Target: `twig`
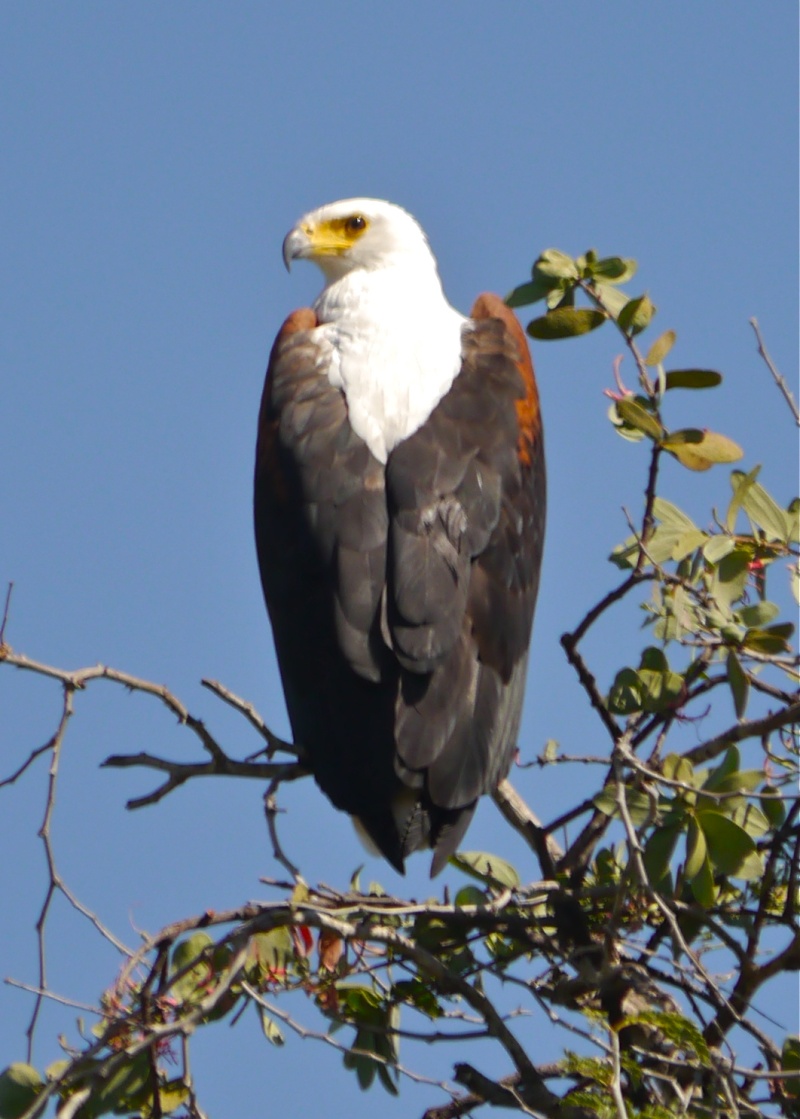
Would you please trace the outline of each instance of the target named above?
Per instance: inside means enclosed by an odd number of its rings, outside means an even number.
[[[243,714],[248,721],[267,743],[270,753],[279,751],[300,756],[301,752],[298,747],[281,739],[270,730],[254,706],[249,702],[236,695],[219,682],[204,677],[200,683],[224,702]]]
[[[328,1032],[324,1033],[307,1028],[293,1018],[288,1012],[268,1001],[246,981],[242,981],[242,988],[251,1000],[269,1014],[278,1019],[304,1040],[310,1039],[322,1042],[344,1054],[362,1055],[377,1063],[394,1070],[413,1081],[442,1089],[452,1094],[452,1090],[443,1082],[419,1074],[376,1052],[362,1050],[342,1044]],[[396,1035],[399,1031],[386,1031]]]
[[[765,347],[757,319],[753,317],[749,320],[757,340],[757,351],[763,359],[794,416],[795,421],[800,427],[800,411],[785,379],[778,370],[768,353]]]
[[[616,1111],[617,1119],[629,1119],[622,1091],[619,1035],[616,1029],[610,1026],[609,1031],[612,1059],[612,1077],[610,1088]]]
[[[577,650],[577,640],[575,634],[563,633],[560,642],[565,651],[568,660],[575,670],[581,683],[589,698],[591,705],[597,712],[602,722],[606,728],[613,742],[617,742],[622,734],[621,729],[609,711],[597,685],[596,679]]]
[[[5,600],[2,622],[0,625],[0,648],[5,647],[5,632],[10,610],[10,605],[14,584],[11,580],[8,585]]]
[[[34,1035],[43,1000],[43,992],[47,990],[47,974],[45,932],[46,923],[52,901],[58,887],[58,880],[50,838],[50,827],[54,807],[61,746],[68,721],[73,711],[73,688],[64,686],[64,701],[60,721],[52,740],[52,749],[44,816],[38,834],[44,846],[49,878],[44,901],[36,922],[39,987],[40,993],[36,995],[32,1014],[26,1031],[28,1062],[32,1062]]]
[[[127,800],[126,807],[132,810],[158,802],[171,792],[193,777],[206,776],[231,776],[283,782],[295,780],[308,775],[308,771],[298,762],[277,763],[236,760],[221,752],[210,761],[202,763],[178,763],[142,752],[135,755],[111,755],[100,764],[104,767],[118,768],[145,767],[168,773],[168,779],[150,793]]]
[[[146,767],[169,774],[167,779],[151,793],[129,800],[126,807],[133,809],[156,803],[191,778],[202,776],[231,776],[269,780],[290,781],[305,776],[307,771],[302,764],[302,751],[272,734],[251,706],[216,682],[204,681],[205,685],[221,699],[242,713],[267,742],[270,754],[281,749],[296,756],[296,761],[280,763],[239,760],[229,757],[206,727],[203,720],[192,714],[184,704],[164,686],[100,664],[69,672],[14,652],[9,646],[0,645],[0,662],[58,680],[73,692],[85,689],[93,680],[102,679],[120,684],[130,691],[140,692],[156,697],[186,726],[198,737],[210,760],[202,763],[186,763],[174,762],[143,752],[133,755],[112,755],[101,764],[113,768]],[[44,746],[35,750],[16,772],[0,783],[0,787],[14,782],[30,765],[38,755],[52,748],[52,740]]]
[[[0,788],[14,784],[27,770],[39,756],[52,750],[54,742],[54,738],[52,737],[41,746],[34,749],[23,763],[10,775],[0,781]]]
[[[280,778],[276,777],[271,783],[264,797],[264,808],[267,825],[273,848],[273,854],[275,858],[289,873],[296,884],[302,880],[301,873],[284,852],[278,837],[276,819],[279,811],[275,797],[275,794],[280,783]]]
[[[85,1003],[57,994],[53,991],[20,981],[10,977],[6,977],[3,982],[11,987],[30,993],[52,1002],[85,1012],[101,1016],[102,1012],[100,1007]]]
[[[15,667],[59,680],[74,690],[83,690],[92,680],[103,679],[120,684],[128,689],[157,697],[177,717],[178,721],[193,731],[206,751],[219,764],[221,774],[230,775],[225,767],[231,761],[205,726],[203,720],[193,715],[188,709],[167,687],[100,664],[69,672],[34,660],[22,654],[17,654],[9,646],[0,646],[0,662],[5,662]],[[283,741],[269,732],[269,738],[277,750],[282,747]],[[225,701],[237,706],[232,693],[227,693],[228,698],[218,692]],[[298,750],[291,745],[288,752],[298,755]],[[115,760],[114,765],[121,764]]]
[[[615,758],[617,803],[628,841],[628,848],[641,885],[652,901],[659,909],[668,923],[675,943],[690,961],[705,983],[708,990],[713,996],[719,1011],[730,1015],[731,1022],[740,1020],[740,1016],[731,1005],[700,961],[699,957],[689,947],[674,913],[650,882],[644,862],[643,850],[629,812],[624,781],[620,769],[621,756]]]
[[[734,743],[750,738],[763,736],[771,731],[800,722],[800,701],[795,701],[790,706],[757,720],[735,724],[718,736],[687,751],[684,757],[694,765],[701,764],[716,757]]]

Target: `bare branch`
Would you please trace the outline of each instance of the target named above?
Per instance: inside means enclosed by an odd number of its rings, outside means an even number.
[[[796,423],[800,426],[800,411],[785,379],[774,364],[765,347],[757,319],[753,317],[749,320],[757,340],[757,351],[763,359],[788,405],[794,417]]]
[[[14,585],[13,581],[10,581],[7,588],[3,613],[2,620],[0,624],[0,649],[5,646],[5,631],[9,616],[11,599]]]
[[[264,796],[264,807],[267,824],[275,859],[283,865],[288,871],[295,883],[302,882],[302,877],[299,870],[284,852],[279,840],[277,832],[277,816],[279,811],[275,797],[281,778],[275,777]]]
[[[694,765],[701,764],[718,756],[730,746],[745,739],[764,736],[774,730],[800,722],[800,699],[790,705],[761,719],[735,724],[718,736],[687,751],[684,756]]]
[[[243,714],[248,721],[267,743],[270,753],[278,751],[293,754],[299,757],[301,752],[297,747],[281,739],[270,730],[256,709],[254,705],[238,696],[217,681],[203,678],[200,683],[210,691],[236,710]]]
[[[298,762],[280,763],[241,761],[231,758],[223,752],[218,753],[211,761],[200,763],[183,763],[171,761],[142,752],[134,755],[111,755],[100,764],[105,767],[118,768],[145,767],[164,772],[169,775],[165,782],[151,793],[126,801],[126,807],[134,809],[155,803],[193,777],[208,776],[231,776],[283,782],[295,780],[308,775],[308,771]]]
[[[537,854],[545,878],[555,878],[554,863],[564,854],[554,838],[546,833],[540,820],[522,799],[507,779],[499,784],[493,795],[494,801],[505,819],[526,841]]]

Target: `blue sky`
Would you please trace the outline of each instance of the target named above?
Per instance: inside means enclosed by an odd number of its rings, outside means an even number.
[[[744,445],[746,466],[763,463],[762,481],[784,502],[796,491],[795,436],[787,412],[757,356],[748,318],[757,315],[774,359],[790,378],[797,368],[796,13],[792,4],[634,4],[452,3],[148,4],[6,0],[0,11],[0,433],[0,583],[16,583],[7,640],[32,657],[70,668],[101,661],[167,684],[239,754],[257,747],[243,728],[199,687],[201,676],[215,677],[256,703],[279,734],[288,731],[257,575],[250,521],[250,481],[256,411],[270,342],[287,311],[313,298],[320,282],[313,268],[282,269],[281,239],[303,210],[342,196],[384,196],[412,210],[428,231],[451,302],[464,311],[484,288],[504,293],[527,277],[531,261],[547,246],[636,256],[641,267],[633,288],[651,291],[661,328],[679,332],[674,364],[721,369],[723,389],[675,402],[673,421],[719,428]],[[258,875],[274,873],[255,783],[198,784],[141,813],[124,813],[124,800],[151,787],[146,776],[97,770],[107,753],[148,749],[184,758],[195,746],[154,703],[99,684],[80,697],[67,742],[54,836],[64,878],[123,937],[189,913],[265,896]],[[615,580],[605,556],[627,532],[620,506],[636,509],[644,481],[645,453],[612,435],[601,392],[610,382],[616,341],[603,331],[578,343],[534,348],[545,411],[550,481],[548,542],[521,746],[530,757],[551,737],[571,751],[605,747],[558,648],[558,639]],[[234,1114],[252,1099],[290,1102],[310,1061],[320,1074],[302,1081],[306,1109],[368,1114],[377,1103],[339,1069],[339,1057],[293,1040],[285,1052],[267,1051],[253,1021],[217,1033],[201,1067],[201,1089],[212,1115]],[[46,880],[37,838],[46,774],[41,766],[2,796],[0,869],[2,974],[35,979],[34,927]],[[347,824],[308,782],[286,792],[285,843],[310,878],[342,883],[365,857]],[[58,688],[7,670],[0,672],[3,773],[53,733],[59,706]],[[91,1002],[113,976],[117,962],[60,906],[50,947],[54,988]],[[689,477],[676,465],[665,470],[663,492],[703,520],[729,497],[725,471]],[[0,1057],[20,1059],[30,997],[0,986]],[[561,773],[527,770],[516,781],[542,815],[570,800]],[[531,877],[538,871],[484,805],[468,845],[505,850]],[[55,1033],[74,1031],[71,1012],[48,1010],[36,1048],[39,1064],[57,1057]],[[433,1101],[429,1091],[404,1084],[400,1103],[379,1099],[387,1114],[414,1114]],[[408,1061],[444,1077],[455,1055],[425,1053]],[[392,871],[369,859],[368,872],[391,889],[403,888]],[[607,684],[636,639],[619,633],[619,662],[606,665]],[[404,889],[428,891],[422,859]]]

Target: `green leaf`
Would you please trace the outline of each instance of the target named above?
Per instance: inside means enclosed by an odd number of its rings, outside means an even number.
[[[711,772],[703,783],[703,788],[712,791],[717,791],[722,783],[740,770],[741,761],[738,746],[732,745],[726,751],[719,765]]]
[[[262,1030],[266,1039],[273,1045],[277,1047],[282,1047],[285,1043],[285,1039],[283,1033],[271,1015],[267,1012],[263,1006],[258,1006]]]
[[[198,931],[179,943],[174,950],[172,958],[172,973],[178,972],[201,956],[213,943],[211,936],[203,931]]]
[[[370,1052],[374,1052],[375,1044],[375,1033],[371,1030],[359,1028],[356,1033],[355,1039],[351,1050],[344,1054],[343,1063],[345,1067],[356,1072],[358,1083],[362,1090],[367,1090],[373,1083],[377,1069],[376,1062],[367,1055]]]
[[[159,1085],[158,1094],[159,1107],[157,1112],[150,1102],[143,1104],[140,1109],[142,1119],[150,1119],[154,1114],[165,1115],[171,1114],[175,1111],[190,1098],[190,1090],[182,1079],[176,1079]]]
[[[794,1036],[788,1036],[784,1042],[781,1054],[781,1069],[785,1072],[800,1072],[800,1037]],[[783,1083],[784,1093],[794,1099],[800,1097],[800,1077],[786,1079]]]
[[[633,277],[637,270],[637,263],[633,258],[607,257],[597,261],[592,266],[592,274],[609,283],[618,284],[626,282]]]
[[[706,1067],[711,1067],[711,1056],[708,1046],[699,1029],[692,1021],[675,1012],[648,1010],[626,1019],[626,1024],[634,1025],[638,1023],[655,1027],[670,1041],[685,1052],[691,1053]]]
[[[618,812],[618,807],[616,789],[614,785],[607,785],[591,799],[595,807],[609,817],[614,817]]]
[[[612,713],[623,715],[631,714],[642,709],[642,685],[637,672],[631,668],[627,667],[618,672],[611,687],[608,698],[608,706]]]
[[[708,909],[713,905],[716,897],[716,888],[710,859],[706,857],[696,875],[690,879],[691,890],[696,900]]]
[[[782,623],[768,627],[748,629],[743,638],[742,642],[745,647],[753,651],[768,655],[787,653],[791,651],[789,639],[794,632],[794,625],[790,623]]]
[[[361,1022],[376,1023],[381,1020],[383,1013],[381,996],[371,988],[363,985],[346,982],[339,982],[336,986],[341,1005],[345,1007],[349,1016]]]
[[[743,456],[743,451],[736,443],[727,437],[717,433],[698,429],[685,429],[668,433],[660,444],[689,470],[703,471],[718,463],[726,463],[736,461]]]
[[[626,788],[625,793],[626,804],[632,821],[636,827],[643,825],[649,818],[651,811],[651,802],[646,793],[636,789]],[[591,799],[598,810],[610,817],[618,815],[619,811],[616,785],[607,785]]]
[[[762,785],[764,780],[764,773],[762,769],[745,770],[739,769],[714,783],[714,791],[720,793],[750,792],[754,791]],[[740,802],[732,798],[720,805],[706,805],[711,807],[733,817]],[[710,786],[706,783],[703,788],[707,790]]]
[[[676,338],[676,332],[672,329],[666,331],[655,340],[650,347],[644,360],[646,365],[651,366],[656,366],[661,364],[674,345]]]
[[[273,981],[283,977],[287,963],[294,955],[294,947],[290,931],[286,928],[275,928],[251,937],[248,954],[248,971],[251,967],[256,970],[256,982]]]
[[[669,754],[664,760],[662,767],[663,776],[667,779],[691,785],[695,783],[695,772],[692,763],[686,758],[677,754]]]
[[[782,825],[786,817],[785,807],[779,790],[774,786],[767,784],[762,789],[760,800],[761,809],[772,828],[777,828]]]
[[[434,1020],[442,1016],[443,1010],[436,997],[434,990],[425,982],[417,976],[411,979],[401,980],[394,984],[392,990],[393,997],[407,1003],[431,1019]]]
[[[686,855],[685,872],[688,879],[692,880],[700,873],[707,858],[707,848],[705,836],[695,817],[689,818],[686,842]]]
[[[176,946],[172,955],[171,972],[174,976],[188,967],[188,971],[170,986],[170,993],[181,999],[189,999],[201,992],[212,978],[211,966],[206,954],[208,949],[214,944],[209,934],[203,931],[194,933]]]
[[[655,497],[653,504],[653,514],[662,524],[672,526],[682,534],[696,528],[695,524],[685,513],[672,503],[660,497]]]
[[[559,250],[551,248],[544,251],[534,264],[534,276],[539,275],[561,279],[574,280],[578,279],[579,275],[577,264],[573,258]]]
[[[602,282],[598,281],[590,294],[594,296],[599,306],[616,319],[622,309],[629,301],[629,296],[624,292],[610,285],[614,282]]]
[[[583,335],[601,326],[606,320],[607,316],[601,311],[588,308],[559,307],[528,324],[527,331],[532,337],[541,340],[556,340]]]
[[[703,531],[699,529],[693,529],[679,537],[671,554],[671,559],[677,562],[692,554],[704,545],[708,538],[707,534]]]
[[[465,851],[459,851],[449,859],[450,863],[472,877],[496,887],[507,888],[515,888],[520,885],[521,879],[515,867],[505,860],[499,857],[485,852]]]
[[[558,284],[554,279],[540,275],[535,275],[533,280],[518,286],[506,297],[505,302],[511,309],[531,304],[545,298],[548,294]]]
[[[0,1119],[18,1119],[33,1103],[45,1086],[39,1073],[34,1067],[21,1062],[12,1064],[0,1074]]]
[[[656,647],[648,647],[643,651],[639,668],[636,674],[640,683],[643,710],[654,713],[676,705],[684,690],[684,681],[682,676],[670,670],[664,651]]]
[[[617,408],[617,401],[613,401],[608,409],[607,414],[609,419],[621,437],[631,442],[640,442],[644,437],[643,433],[625,423]]]
[[[54,1061],[45,1068],[45,1078],[51,1082],[60,1079],[64,1072],[69,1068],[71,1063],[69,1059],[65,1058]],[[80,1032],[83,1033],[82,1024],[79,1027]],[[81,1019],[78,1021],[82,1023]]]
[[[674,707],[678,705],[684,690],[684,684],[683,677],[678,673],[667,671],[660,672],[640,669],[637,674],[642,686],[642,709],[649,713],[657,713]]]
[[[755,481],[761,469],[760,464],[747,474],[737,470],[731,472],[730,478],[733,491],[733,496],[729,505],[726,517],[726,526],[730,532],[734,531],[738,512],[749,489]]]
[[[781,508],[764,488],[754,480],[744,491],[741,501],[742,506],[749,517],[764,533],[768,540],[777,540],[788,544],[792,533],[793,523],[789,513]]]
[[[672,558],[678,544],[685,534],[668,525],[659,525],[647,542],[646,549],[648,557],[656,564],[661,564]]]
[[[735,540],[729,536],[720,534],[711,537],[703,549],[704,558],[711,564],[716,564],[724,557],[732,552],[735,546]]]
[[[651,438],[658,440],[663,436],[663,427],[653,414],[637,401],[630,397],[625,397],[616,402],[617,411],[623,421]]]
[[[645,867],[651,884],[656,889],[666,879],[681,830],[679,826],[674,825],[655,829],[646,842],[643,854]]]
[[[789,504],[787,508],[787,517],[789,525],[789,538],[792,543],[800,544],[800,498],[794,498]]]
[[[150,1065],[147,1053],[139,1053],[117,1068],[99,1089],[93,1089],[90,1099],[91,1105],[90,1114],[98,1116],[111,1112],[126,1114],[131,1111],[140,1110],[146,1102],[152,1100],[150,1073]]]
[[[669,667],[665,653],[661,648],[654,646],[649,646],[644,649],[640,661],[640,669],[647,669],[655,672],[662,673],[668,671]]]
[[[635,536],[630,536],[625,541],[614,548],[608,558],[614,565],[623,570],[634,567],[639,554],[639,542]]]
[[[378,1071],[378,1076],[384,1089],[390,1094],[394,1096],[399,1095],[399,1089],[393,1078],[398,1076],[397,1071],[381,1063],[377,1065]]]
[[[780,613],[780,607],[775,603],[768,601],[761,601],[752,605],[739,607],[736,612],[737,617],[745,627],[756,627],[767,625],[775,619]]]
[[[476,886],[468,885],[461,888],[456,895],[455,900],[456,907],[473,906],[484,906],[488,903],[489,898],[485,892]]]
[[[631,336],[635,336],[647,328],[656,312],[656,307],[645,293],[640,297],[629,300],[619,313],[617,320],[619,326]]]
[[[710,858],[718,873],[747,880],[757,879],[763,872],[763,861],[751,836],[741,827],[720,811],[707,810],[697,813],[697,819],[705,837]]]
[[[737,548],[719,561],[712,575],[711,586],[711,594],[719,605],[727,609],[743,595],[746,586],[749,573],[750,556],[748,552]]]
[[[733,698],[736,717],[740,720],[744,718],[748,700],[750,684],[747,676],[742,669],[739,661],[734,651],[730,650],[727,657],[727,677]]]
[[[691,389],[702,389],[715,387],[722,382],[722,376],[717,371],[698,369],[686,369],[666,372],[666,386],[667,390],[678,388]]]
[[[575,302],[575,297],[574,288],[570,287],[565,287],[566,281],[553,281],[554,285],[552,289],[547,295],[545,301],[548,311],[552,311],[558,308],[565,307],[573,307]]]

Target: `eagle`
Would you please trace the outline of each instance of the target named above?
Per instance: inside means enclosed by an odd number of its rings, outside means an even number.
[[[426,235],[410,213],[386,201],[358,197],[328,204],[304,215],[283,240],[283,261],[311,260],[323,271],[324,287],[312,306],[294,310],[283,323],[271,350],[260,409],[255,468],[254,516],[258,563],[294,739],[321,789],[337,808],[351,814],[363,838],[402,874],[407,854],[432,847],[432,877],[458,848],[479,800],[507,775],[516,747],[543,547],[546,496],[543,436],[537,385],[524,333],[512,311],[494,294],[479,295],[467,319],[448,304]]]

